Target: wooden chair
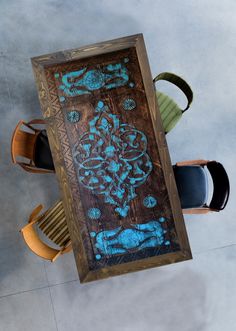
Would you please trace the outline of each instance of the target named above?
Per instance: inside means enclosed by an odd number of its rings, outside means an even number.
[[[222,164],[216,161],[198,160],[192,160],[177,163],[173,168],[182,208],[184,214],[203,214],[214,211],[220,211],[225,208],[229,198],[230,188],[229,180],[226,172]],[[210,203],[207,205],[208,195],[208,173],[210,174],[213,184],[213,194]],[[207,168],[209,172],[205,172]]]
[[[12,159],[13,163],[20,165],[23,169],[29,172],[36,173],[53,173],[55,172],[51,153],[46,132],[46,130],[37,129],[32,125],[37,124],[45,124],[44,120],[40,119],[35,119],[27,123],[21,120],[17,125],[12,136],[11,147],[11,151]],[[25,162],[17,160],[19,157],[28,159],[30,161]],[[23,127],[30,129],[31,132],[24,130],[23,131]]]
[[[45,212],[40,215],[39,214],[43,207],[42,205],[37,206],[32,212],[29,218],[29,223],[20,230],[26,243],[31,250],[37,255],[45,259],[49,260],[53,262],[61,255],[70,252],[72,249],[69,233],[65,217],[64,209],[61,201],[58,201],[54,206],[50,208]],[[54,248],[50,246],[43,242],[38,233],[40,231],[59,248]]]
[[[166,133],[170,132],[175,126],[181,118],[183,114],[190,106],[192,102],[193,98],[193,93],[189,85],[180,77],[172,73],[167,72],[163,72],[155,77],[153,80],[154,84],[160,80],[164,80],[169,82],[175,85],[182,90],[186,97],[188,101],[187,105],[185,109],[181,109],[176,103],[176,102],[167,95],[163,93],[156,89],[156,97],[160,112],[165,132]]]

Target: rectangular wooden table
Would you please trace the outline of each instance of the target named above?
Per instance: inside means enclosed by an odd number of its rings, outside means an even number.
[[[184,260],[191,259],[191,254],[165,137],[155,96],[153,84],[142,34],[136,35],[79,48],[33,58],[32,63],[44,118],[60,187],[75,258],[81,283]]]

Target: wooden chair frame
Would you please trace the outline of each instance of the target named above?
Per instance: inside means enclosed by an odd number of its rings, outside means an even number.
[[[56,249],[49,246],[42,241],[38,235],[34,227],[34,225],[41,221],[43,218],[46,212],[42,213],[44,214],[39,215],[40,211],[43,209],[43,205],[40,204],[33,210],[29,218],[28,224],[25,226],[20,230],[27,245],[31,250],[34,253],[40,257],[49,260],[53,262],[61,255],[70,252],[72,249],[71,241],[64,247],[60,249]]]
[[[35,145],[37,137],[41,130],[35,128],[33,125],[45,124],[45,121],[42,119],[35,119],[27,123],[22,120],[18,123],[13,133],[11,143],[11,150],[12,162],[21,166],[25,171],[33,173],[53,173],[56,171],[52,170],[38,168],[34,165],[35,151]],[[17,156],[21,156],[30,159],[29,163],[22,162],[17,160]],[[33,131],[33,133],[28,132],[20,129],[24,126]]]

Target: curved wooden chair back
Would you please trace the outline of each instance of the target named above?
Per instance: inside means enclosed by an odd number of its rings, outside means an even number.
[[[38,168],[34,165],[34,161],[35,145],[37,137],[41,130],[37,129],[32,125],[37,124],[45,124],[45,121],[41,119],[36,119],[27,123],[22,120],[18,123],[13,133],[11,143],[11,154],[13,163],[20,165],[23,169],[29,172],[36,173],[53,173],[53,170],[42,169]],[[18,157],[29,159],[28,163],[21,161],[17,161]],[[31,132],[24,130],[23,127],[27,128],[31,130]]]
[[[69,233],[65,217],[63,206],[61,201],[58,201],[54,206],[48,209],[45,213],[39,214],[43,207],[42,204],[36,207],[31,214],[29,218],[29,223],[20,230],[26,243],[31,250],[37,255],[45,259],[49,260],[53,262],[61,255],[70,252],[72,249]],[[36,228],[40,229],[44,235],[54,243],[58,248],[51,247],[45,243],[43,241],[38,234]]]
[[[189,161],[185,161],[176,163],[176,166],[188,166],[197,165],[203,167],[207,167],[212,178],[213,184],[213,195],[209,205],[206,204],[200,208],[196,208],[184,209],[182,210],[184,214],[204,214],[210,212],[218,212],[222,210],[226,207],[229,198],[230,190],[230,185],[228,177],[226,171],[221,163],[215,161],[203,160],[191,160]]]
[[[167,72],[163,72],[156,76],[153,80],[154,85],[158,80],[164,80],[169,82],[177,86],[185,95],[188,101],[187,105],[185,109],[181,109],[174,100],[167,95],[163,93],[156,89],[156,97],[163,124],[164,129],[166,133],[170,132],[175,126],[181,118],[183,113],[189,108],[192,102],[193,98],[193,93],[190,87],[184,79],[172,73]]]

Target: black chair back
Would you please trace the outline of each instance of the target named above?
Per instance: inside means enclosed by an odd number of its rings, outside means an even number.
[[[228,201],[230,190],[230,186],[228,176],[222,164],[215,161],[212,161],[208,162],[207,167],[212,177],[214,189],[213,190],[213,194],[212,199],[209,205],[210,208],[218,210],[223,210],[225,207]]]

